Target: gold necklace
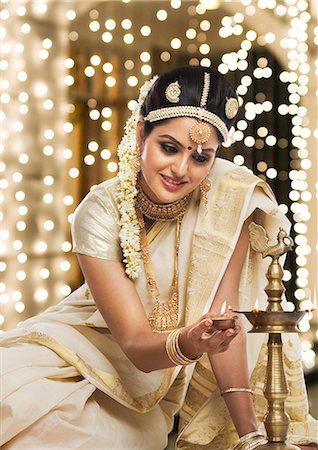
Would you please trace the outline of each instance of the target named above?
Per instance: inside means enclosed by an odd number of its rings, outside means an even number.
[[[141,211],[143,215],[152,220],[169,221],[173,221],[184,215],[190,201],[191,197],[191,193],[180,199],[174,202],[166,204],[157,204],[150,200],[143,191],[140,185],[137,186],[138,192],[136,198],[136,207]]]
[[[176,231],[175,256],[174,261],[174,270],[172,283],[170,288],[169,299],[166,303],[160,303],[160,293],[155,279],[150,256],[149,245],[146,232],[145,224],[142,212],[138,207],[136,209],[140,230],[141,255],[143,260],[147,282],[149,292],[153,300],[153,305],[152,310],[148,317],[149,322],[152,330],[158,332],[163,332],[175,329],[178,323],[179,294],[178,291],[178,258],[180,242],[180,236],[181,224],[183,216],[177,218]]]

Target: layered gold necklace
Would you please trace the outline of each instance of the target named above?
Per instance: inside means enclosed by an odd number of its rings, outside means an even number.
[[[150,325],[153,331],[160,332],[171,330],[176,328],[178,323],[179,298],[178,285],[178,257],[179,253],[181,224],[184,215],[191,198],[191,194],[173,203],[160,205],[152,202],[143,192],[139,186],[139,191],[136,200],[136,210],[140,231],[141,255],[144,265],[148,288],[149,293],[153,300],[153,305],[152,310],[148,317]],[[144,219],[144,215],[153,220],[171,221],[176,220],[176,228],[175,251],[173,279],[170,289],[168,300],[164,303],[160,301],[160,293],[154,276],[145,224]]]
[[[143,191],[140,186],[137,186],[138,192],[136,198],[136,204],[137,208],[141,211],[143,215],[152,220],[169,221],[173,221],[183,217],[190,201],[191,197],[191,193],[180,199],[174,202],[166,204],[158,204],[151,201],[146,195]]]

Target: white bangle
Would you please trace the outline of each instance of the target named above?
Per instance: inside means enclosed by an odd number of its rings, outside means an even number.
[[[262,434],[257,431],[248,434],[241,437],[238,442],[231,447],[231,450],[253,450],[262,445],[266,444],[268,441]]]
[[[249,388],[239,388],[232,387],[234,388],[229,388],[221,391],[220,394],[223,395],[227,393],[241,392],[245,392],[249,393],[253,395],[253,390]]]
[[[251,443],[246,443],[247,446],[242,448],[245,450],[253,450],[262,445],[264,445],[268,443],[268,440],[263,437],[256,440]]]
[[[258,431],[254,431],[242,436],[239,440],[239,441],[237,442],[242,443],[254,437],[258,436],[265,437]]]

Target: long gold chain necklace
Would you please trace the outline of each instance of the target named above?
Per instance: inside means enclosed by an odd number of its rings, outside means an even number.
[[[175,249],[174,268],[173,278],[170,290],[168,301],[164,303],[160,302],[160,293],[154,276],[149,247],[143,215],[140,209],[137,206],[136,211],[140,229],[141,256],[143,260],[147,282],[149,292],[153,300],[153,305],[152,310],[148,317],[150,325],[153,331],[162,332],[175,329],[178,323],[179,294],[178,291],[178,260],[180,241],[180,232],[183,215],[177,217]]]

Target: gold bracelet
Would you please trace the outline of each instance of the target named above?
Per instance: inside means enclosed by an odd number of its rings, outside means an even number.
[[[173,364],[178,365],[187,365],[197,361],[201,358],[202,355],[194,359],[191,359],[185,356],[182,352],[179,345],[179,337],[183,329],[184,328],[179,328],[181,329],[176,329],[171,332],[167,337],[165,346],[167,354],[169,358]]]
[[[245,392],[249,393],[253,395],[253,390],[249,388],[236,388],[232,387],[234,388],[229,388],[221,391],[220,393],[222,396],[227,393],[241,392]]]
[[[263,436],[259,436],[252,438],[242,443],[243,442],[239,442],[234,445],[231,450],[253,450],[262,445],[266,444],[269,441]]]
[[[261,436],[262,437],[263,437],[262,433],[261,433],[258,431],[254,431],[242,436],[241,436],[238,442],[241,443],[242,443],[252,438]]]
[[[249,441],[245,442],[241,448],[241,450],[253,450],[262,445],[266,444],[269,441],[263,437],[259,437],[251,440],[251,442]]]
[[[179,331],[178,329],[173,331],[167,336],[166,343],[166,351],[169,358],[175,365],[183,365],[184,363],[179,357],[176,350],[176,340],[178,339]]]

